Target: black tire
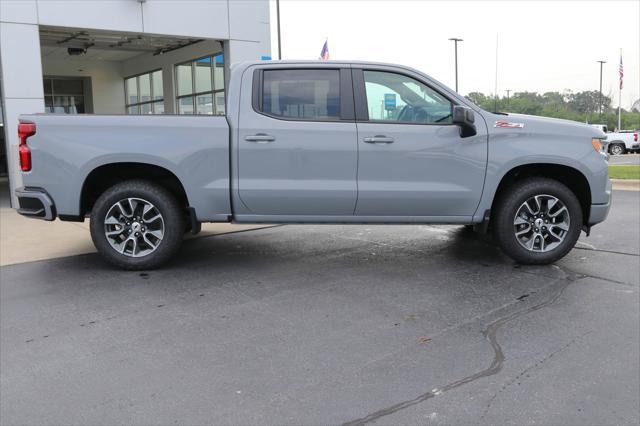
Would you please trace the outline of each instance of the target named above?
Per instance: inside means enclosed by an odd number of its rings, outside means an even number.
[[[566,186],[558,181],[552,179],[535,177],[521,180],[503,190],[496,203],[496,210],[492,219],[492,225],[496,239],[503,252],[516,261],[523,264],[547,264],[555,262],[565,256],[575,245],[580,235],[583,223],[583,215],[581,205],[575,194]],[[549,251],[543,252],[531,251],[521,245],[515,234],[514,221],[519,208],[527,200],[534,196],[543,194],[555,197],[567,208],[570,220],[569,227],[561,243]]]
[[[90,228],[91,236],[95,247],[105,260],[121,269],[130,270],[148,270],[156,268],[170,260],[179,249],[183,238],[185,226],[185,212],[170,192],[163,187],[149,181],[141,180],[129,180],[115,185],[104,192],[97,200],[92,208]],[[128,198],[139,198],[152,203],[162,216],[164,235],[153,252],[139,257],[134,257],[118,252],[109,242],[105,233],[105,219],[109,210],[119,201]]]
[[[612,155],[622,155],[626,153],[626,147],[624,144],[618,143],[612,143],[609,147],[609,153]]]

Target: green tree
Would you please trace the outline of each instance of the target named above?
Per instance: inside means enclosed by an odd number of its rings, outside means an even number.
[[[561,93],[557,92],[547,92],[542,95],[543,108],[548,111],[555,111],[557,112],[566,109],[566,104],[565,97]]]
[[[509,99],[502,97],[496,98],[492,95],[486,95],[480,92],[471,92],[466,97],[483,109],[489,111],[496,110],[506,112],[545,116],[571,120],[587,123],[605,124],[611,129],[617,128],[617,109],[611,107],[611,97],[602,95],[603,115],[598,113],[600,102],[600,91],[586,91],[574,93],[568,91],[564,93],[554,92],[547,92],[541,95],[535,92],[517,92]],[[640,129],[640,112],[630,112],[622,110],[621,127],[627,130]]]
[[[477,105],[483,108],[484,109],[483,105],[486,105],[487,100],[487,96],[482,93],[478,92],[471,92],[465,97]]]
[[[524,114],[536,115],[540,115],[543,107],[542,97],[534,92],[516,92],[509,101],[508,109],[511,111]]]
[[[568,103],[571,110],[581,113],[595,113],[599,111],[600,100],[601,100],[599,91],[583,91],[570,95]],[[602,97],[603,112],[609,109],[611,104],[611,99],[603,94]]]

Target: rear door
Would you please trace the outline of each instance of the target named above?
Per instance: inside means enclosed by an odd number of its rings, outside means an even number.
[[[353,215],[357,194],[356,174],[357,168],[357,133],[354,119],[353,96],[350,68],[314,67],[266,67],[253,71],[253,108],[242,107],[240,114],[238,141],[238,186],[239,198],[252,215],[280,215],[293,216],[316,215]]]
[[[481,118],[477,119],[477,136],[462,138],[458,126],[452,124],[452,107],[454,102],[424,81],[419,75],[389,67],[358,68],[354,66],[353,74],[359,144],[358,185],[359,191],[355,216],[407,216],[438,217],[453,221],[472,216],[477,207],[482,193],[487,159],[487,130]]]

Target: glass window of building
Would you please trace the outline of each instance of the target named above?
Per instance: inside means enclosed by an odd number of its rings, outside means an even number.
[[[180,114],[225,115],[224,77],[224,59],[223,54],[219,54],[176,65],[176,97],[177,111]]]
[[[81,114],[86,112],[84,92],[85,88],[83,78],[78,78],[46,77],[43,81],[45,99],[45,110],[47,113],[70,114]]]
[[[164,99],[163,90],[162,71],[158,70],[153,72],[143,74],[125,79],[125,85],[126,107],[127,114],[164,114]]]

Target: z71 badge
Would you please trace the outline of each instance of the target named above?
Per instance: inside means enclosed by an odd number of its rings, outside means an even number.
[[[497,121],[493,124],[495,128],[522,128],[524,127],[524,123],[515,123],[503,121]]]

